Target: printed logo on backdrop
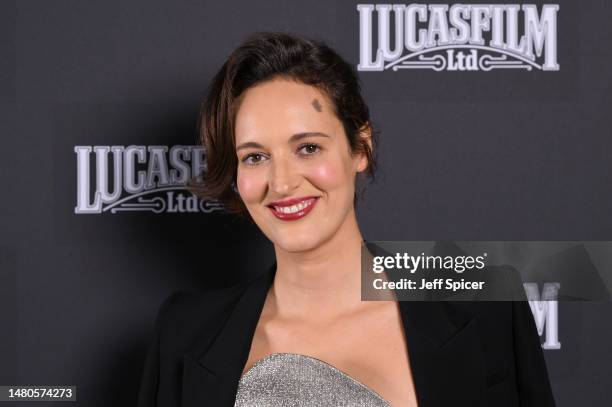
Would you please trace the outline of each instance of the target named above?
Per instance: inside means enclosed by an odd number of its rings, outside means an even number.
[[[544,283],[541,293],[536,283],[525,283],[523,284],[528,300],[529,306],[531,310],[539,336],[543,337],[542,348],[549,350],[557,350],[561,348],[561,343],[559,342],[558,329],[559,324],[558,303],[557,299],[560,283]]]
[[[194,174],[201,174],[206,168],[203,147],[186,145],[164,146],[133,146],[75,146],[77,165],[77,202],[74,210],[76,214],[94,214],[142,211],[156,213],[168,213],[211,212],[224,209],[220,202],[199,199],[187,189],[186,184]]]
[[[558,4],[544,4],[540,9],[534,4],[393,4],[357,4],[360,22],[360,59],[357,67],[359,71],[375,71],[413,69],[427,69],[437,71],[490,71],[496,69],[507,69],[556,71],[560,69],[557,59],[557,20]],[[375,42],[373,24],[377,25]]]

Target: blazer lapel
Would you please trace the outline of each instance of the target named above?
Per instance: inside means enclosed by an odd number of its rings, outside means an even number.
[[[419,407],[428,407],[452,405],[468,406],[476,405],[485,388],[484,363],[475,321],[454,311],[454,318],[450,319],[449,310],[453,303],[419,301],[415,302],[398,302],[408,347],[410,361]],[[245,289],[223,327],[208,349],[204,349],[196,343],[191,351],[184,355],[182,407],[220,406],[233,406],[239,380],[248,357],[254,333],[269,289],[273,281],[276,270],[276,261],[268,270]]]
[[[449,307],[453,307],[453,303],[427,301],[419,302],[410,302],[402,301],[399,305],[405,332],[413,378],[419,407],[450,406],[478,406],[486,384],[483,356],[479,338],[477,334],[476,320],[461,316],[457,321],[450,320]]]
[[[268,290],[272,283],[276,268],[276,261],[267,272],[248,285],[236,304],[222,329],[208,349],[201,349],[195,344],[194,349],[184,355],[182,405],[186,407],[223,406],[233,406],[239,380],[248,357],[253,337],[265,300]]]

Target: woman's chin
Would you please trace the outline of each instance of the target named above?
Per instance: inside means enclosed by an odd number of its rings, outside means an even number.
[[[287,252],[296,253],[309,251],[314,249],[319,246],[322,239],[318,233],[304,233],[302,234],[293,234],[285,236],[278,236],[274,242],[277,246]]]

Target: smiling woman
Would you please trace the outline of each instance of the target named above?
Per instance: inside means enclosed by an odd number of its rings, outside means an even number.
[[[232,53],[211,83],[206,100],[202,104],[199,125],[202,145],[206,147],[208,168],[203,183],[192,183],[195,192],[205,198],[220,198],[228,210],[249,218],[250,214],[236,188],[239,170],[271,158],[268,143],[275,141],[281,132],[284,147],[300,148],[297,152],[303,157],[316,154],[324,148],[317,141],[331,143],[337,148],[341,142],[352,155],[366,155],[364,174],[374,179],[376,160],[374,154],[378,136],[370,120],[369,110],[361,95],[360,85],[354,69],[330,48],[321,42],[309,41],[278,33],[255,34]],[[356,203],[363,190],[353,198]]]
[[[525,303],[459,304],[433,302],[364,301],[360,300],[363,239],[357,221],[358,182],[360,175],[374,176],[377,140],[354,68],[322,42],[282,33],[257,33],[235,50],[212,80],[200,116],[201,141],[206,150],[207,168],[202,185],[195,189],[201,196],[218,198],[230,211],[250,219],[274,245],[276,260],[267,272],[254,280],[225,289],[203,292],[181,291],[170,296],[159,310],[154,341],[147,357],[139,397],[139,406],[233,406],[237,407],[328,406],[484,406],[554,405],[536,327]]]
[[[237,178],[236,185],[241,199],[253,220],[267,237],[285,251],[307,250],[317,246],[340,231],[343,226],[347,231],[356,229],[355,218],[353,214],[356,174],[366,169],[368,162],[364,154],[353,154],[342,123],[334,112],[333,102],[318,88],[281,77],[268,80],[249,89],[239,98],[235,123],[236,151],[238,155]],[[369,128],[360,137],[369,137]]]

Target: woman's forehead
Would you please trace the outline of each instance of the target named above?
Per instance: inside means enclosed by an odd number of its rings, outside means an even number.
[[[247,90],[241,99],[236,118],[236,137],[250,137],[258,136],[263,130],[268,134],[277,130],[284,133],[289,132],[295,133],[334,128],[337,124],[337,119],[334,114],[329,98],[321,91],[313,86],[282,79],[275,79],[255,86]]]

